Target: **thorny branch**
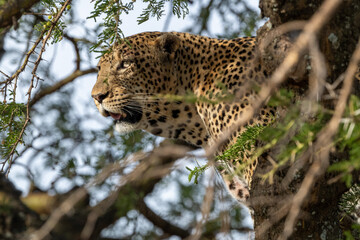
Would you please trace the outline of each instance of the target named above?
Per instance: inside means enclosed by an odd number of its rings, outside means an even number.
[[[42,45],[38,57],[34,63],[34,67],[32,71],[32,77],[30,81],[30,85],[27,94],[28,96],[26,108],[26,115],[24,123],[22,128],[7,158],[2,167],[1,172],[5,171],[4,170],[5,164],[7,162],[9,166],[6,175],[8,175],[13,161],[13,157],[16,150],[17,146],[22,140],[25,130],[27,126],[30,121],[30,107],[32,89],[34,88],[35,79],[38,79],[37,74],[36,76],[37,69],[42,59],[42,55],[45,50],[46,45],[57,23],[62,16],[66,8],[71,2],[71,0],[66,0],[63,4],[61,8],[55,17],[45,37],[42,36],[46,33],[45,29],[41,32],[39,37],[33,46],[30,50],[26,55],[25,59],[21,67],[16,71],[17,72],[5,81],[5,87],[10,84],[13,79],[15,79],[14,90],[13,88],[14,94],[14,100],[15,102],[15,97],[17,82],[19,76],[25,69],[28,63],[30,57],[33,53],[38,45],[42,40]],[[4,101],[6,101],[6,93],[4,96]]]

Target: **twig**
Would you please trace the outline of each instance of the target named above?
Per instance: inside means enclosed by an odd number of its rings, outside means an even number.
[[[272,213],[270,219],[268,219],[262,222],[260,226],[255,229],[256,234],[258,239],[266,239],[265,232],[266,234],[267,230],[271,228],[274,224],[278,222],[282,219],[288,214],[290,206],[290,203],[285,201],[281,206],[277,207],[275,212]]]
[[[165,22],[162,29],[163,32],[167,32],[168,30],[168,28],[170,24],[171,20],[173,16],[172,12],[173,6],[173,2],[171,1],[169,5],[169,9],[168,14],[166,18]]]
[[[314,73],[310,75],[309,84],[309,91],[308,98],[312,102],[316,101],[317,102],[318,102],[323,92],[326,81],[327,74],[326,70],[326,66],[325,59],[319,48],[318,40],[315,35],[310,39],[309,50],[311,58],[312,73]],[[309,112],[313,108],[309,107],[308,108]]]
[[[202,234],[202,230],[205,223],[207,222],[213,201],[214,191],[214,185],[215,173],[214,162],[213,160],[209,162],[210,166],[213,166],[210,168],[211,170],[208,185],[206,189],[204,198],[203,203],[201,209],[202,217],[200,221],[198,221],[195,227],[194,232],[188,239],[191,240],[199,240]]]
[[[304,101],[304,102],[301,106],[301,112],[303,113],[297,121],[302,123],[314,115],[318,108],[316,106],[314,109],[313,105],[316,105],[315,101],[317,102],[320,98],[322,94],[324,86],[326,83],[326,66],[324,57],[320,51],[318,42],[315,36],[311,40],[309,46],[312,68],[312,75],[309,80],[309,92],[307,97],[308,101]],[[308,155],[304,155],[297,159],[287,172],[281,183],[284,189],[289,185],[297,171],[303,167],[307,160],[311,159],[310,151]],[[310,148],[314,147],[311,144],[309,147]]]
[[[64,37],[67,39],[73,44],[76,55],[76,70],[80,70],[81,60],[80,51],[78,46],[78,42],[77,39],[74,38],[69,36],[70,35],[64,34]]]
[[[7,74],[0,70],[1,75],[2,74],[7,78],[11,77],[7,75]],[[0,82],[0,84],[6,83],[6,81],[4,82]]]
[[[265,39],[262,41],[260,46],[259,47],[261,52],[264,48],[265,50],[271,42],[276,38],[286,33],[297,30],[303,30],[304,26],[306,25],[307,21],[303,20],[295,20],[297,21],[293,21],[285,23],[277,27],[273,30],[269,32]]]

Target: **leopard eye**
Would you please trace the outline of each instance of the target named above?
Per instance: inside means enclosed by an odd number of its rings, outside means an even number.
[[[130,67],[131,63],[130,61],[123,61],[123,67],[125,68]]]
[[[131,61],[127,60],[125,60],[121,61],[121,63],[117,66],[117,70],[125,69],[131,66]]]

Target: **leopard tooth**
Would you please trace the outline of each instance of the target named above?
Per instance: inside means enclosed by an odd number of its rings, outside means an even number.
[[[127,114],[126,113],[122,113],[122,117],[125,118],[126,118]]]

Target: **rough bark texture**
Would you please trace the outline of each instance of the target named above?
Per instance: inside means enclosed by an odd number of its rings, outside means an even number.
[[[316,183],[306,204],[291,239],[342,239],[344,226],[340,226],[341,213],[338,208],[338,200],[347,189],[342,183],[328,184],[328,180],[335,175],[326,174]],[[327,81],[332,83],[345,71],[360,35],[360,1],[345,1],[330,22],[322,30],[318,36],[319,45],[325,58],[327,69]],[[318,0],[260,0],[260,6],[262,15],[270,19],[258,32],[257,38],[260,43],[267,41],[267,37],[272,35],[271,31],[282,24],[297,20],[308,20],[323,2]],[[256,178],[252,185],[252,198],[257,199],[261,198],[278,200],[275,202],[262,202],[254,206],[256,227],[260,226],[267,220],[272,219],[275,212],[279,210],[272,207],[280,201],[287,202],[291,194],[296,193],[306,171],[306,165],[286,190],[281,187],[281,182],[286,173],[288,168],[283,169],[276,174],[273,185],[261,184],[260,178]],[[288,34],[276,37],[266,48],[261,49],[261,60],[271,73],[277,67],[291,47],[293,39],[297,37],[297,30]],[[293,72],[287,84],[295,83],[302,87],[307,85],[308,77],[304,68],[306,64],[305,59]],[[266,236],[258,239],[278,239],[283,230],[284,224],[284,218],[279,223],[270,228]],[[267,172],[273,166],[264,157],[259,165],[256,174]],[[331,153],[330,162],[346,158],[343,153]],[[355,81],[353,94],[360,95],[359,81]],[[329,102],[325,104],[331,108],[333,103]],[[353,178],[358,182],[358,175]]]
[[[24,12],[30,8],[35,4],[41,0],[0,0],[0,28],[5,28],[10,26],[16,23],[19,18],[21,17]]]
[[[4,47],[4,39],[7,33],[12,26],[17,27],[17,23],[18,19],[22,16],[25,11],[29,9],[35,4],[39,2],[41,0],[0,0],[0,62],[5,52]]]

